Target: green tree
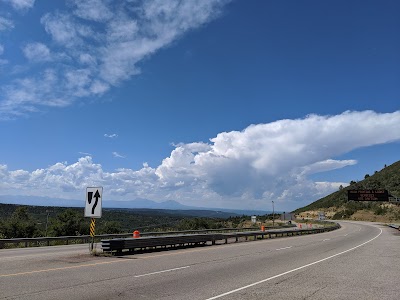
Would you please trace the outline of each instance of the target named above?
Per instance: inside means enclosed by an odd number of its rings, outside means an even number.
[[[24,238],[35,237],[39,235],[39,231],[36,223],[32,220],[28,214],[27,208],[20,206],[19,208],[18,206],[9,219],[4,222],[0,226],[2,234],[6,238]]]
[[[116,221],[107,221],[101,226],[100,231],[101,233],[106,234],[113,234],[120,233],[122,232],[122,228],[120,223]]]
[[[88,221],[86,222],[83,216],[76,211],[71,209],[67,209],[59,214],[53,219],[51,221],[50,229],[55,236],[71,236],[87,234],[89,233],[89,226],[90,226]]]

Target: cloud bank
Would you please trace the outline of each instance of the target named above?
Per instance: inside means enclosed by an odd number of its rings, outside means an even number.
[[[23,42],[21,49],[27,61],[27,65],[33,66],[24,77],[13,78],[0,89],[0,119],[6,120],[28,115],[33,112],[40,111],[49,107],[62,107],[70,105],[80,98],[100,97],[112,88],[140,73],[139,62],[175,41],[190,30],[198,28],[217,17],[228,0],[181,1],[177,0],[116,1],[98,0],[83,1],[72,0],[67,2],[68,10],[48,12],[44,13],[37,25],[43,27],[48,36],[48,40]],[[15,9],[22,10],[31,8],[34,4],[33,0],[8,1]],[[0,31],[11,30],[14,26],[11,20],[0,16]]]
[[[106,197],[116,200],[131,200],[138,197],[159,200],[173,199],[189,205],[221,207],[254,208],[265,208],[267,201],[277,201],[282,209],[293,209],[311,202],[336,190],[344,182],[313,182],[308,175],[332,170],[356,164],[356,160],[335,160],[338,156],[356,149],[400,140],[400,111],[383,114],[370,111],[361,112],[345,112],[339,115],[331,116],[310,115],[303,119],[281,120],[266,124],[251,125],[242,131],[221,132],[207,143],[201,142],[178,144],[169,156],[165,158],[159,166],[152,168],[145,163],[140,170],[125,168],[109,172],[104,171],[101,164],[94,162],[91,156],[82,157],[74,164],[57,163],[49,167],[31,172],[23,170],[8,170],[6,165],[0,166],[0,189],[5,195],[15,191],[43,196],[56,195],[79,199],[86,186],[100,185],[104,187]]]

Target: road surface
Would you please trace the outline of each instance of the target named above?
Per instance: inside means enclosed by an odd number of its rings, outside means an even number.
[[[397,230],[376,224],[360,222],[341,222],[341,229],[325,233],[248,242],[129,255],[118,257],[94,257],[89,255],[87,245],[0,250],[0,299],[132,299],[188,299],[192,300],[233,299],[390,299],[400,299],[400,258],[399,254],[400,236]]]

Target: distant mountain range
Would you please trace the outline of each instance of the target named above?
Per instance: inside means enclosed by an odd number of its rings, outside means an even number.
[[[184,205],[176,201],[170,200],[162,202],[158,202],[146,199],[139,198],[131,201],[122,201],[108,200],[103,202],[103,207],[106,208],[129,209],[141,209],[174,210],[191,211],[195,210],[223,212],[228,213],[232,213],[232,215],[264,215],[270,213],[269,211],[251,210],[243,210],[233,209],[217,208],[197,207]],[[20,196],[0,195],[0,203],[9,204],[15,204],[39,206],[73,207],[84,207],[85,204],[83,200],[74,200],[68,199],[33,196]]]

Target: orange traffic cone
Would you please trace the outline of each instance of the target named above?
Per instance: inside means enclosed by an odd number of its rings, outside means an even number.
[[[140,232],[137,230],[136,229],[133,233],[133,238],[140,238]]]

